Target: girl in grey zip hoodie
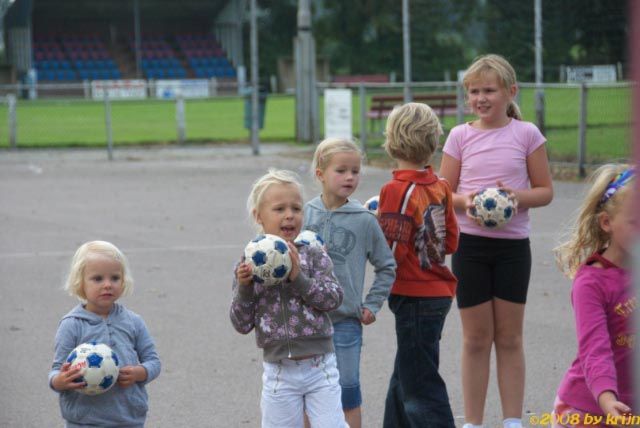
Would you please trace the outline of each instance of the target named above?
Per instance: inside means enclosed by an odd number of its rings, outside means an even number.
[[[49,386],[58,393],[61,412],[66,428],[94,427],[143,428],[148,410],[148,398],[145,385],[159,376],[161,364],[153,341],[142,318],[115,301],[131,290],[133,283],[125,256],[115,245],[104,241],[91,241],[80,246],[73,257],[65,289],[82,302],[65,315],[60,322],[55,338],[55,354],[49,377]],[[110,347],[117,357],[120,370],[117,382],[108,390],[99,395],[85,395],[75,391],[83,386],[76,381],[81,369],[72,367],[67,359],[72,350],[81,344],[90,342],[103,343]]]

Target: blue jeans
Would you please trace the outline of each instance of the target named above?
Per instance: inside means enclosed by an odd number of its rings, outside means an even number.
[[[333,339],[337,363],[337,367],[340,374],[339,382],[341,387],[342,395],[342,406],[344,410],[354,409],[360,407],[362,403],[359,372],[363,330],[360,320],[353,318],[346,318],[334,324],[334,332]]]
[[[397,353],[386,399],[383,428],[407,428],[412,427],[430,428],[455,427],[445,382],[438,372],[439,362],[439,343],[446,316],[450,309],[452,302],[451,298],[434,298],[391,295],[388,300],[390,309],[394,313],[396,321]]]

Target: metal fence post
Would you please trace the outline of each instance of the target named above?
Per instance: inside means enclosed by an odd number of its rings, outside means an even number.
[[[8,121],[9,141],[9,145],[11,149],[17,149],[17,116],[16,112],[17,106],[17,100],[15,94],[7,94],[8,112]]]
[[[105,119],[105,123],[107,138],[107,145],[108,157],[109,161],[113,161],[113,144],[112,129],[111,110],[111,106],[109,98],[109,93],[108,88],[104,88]]]
[[[360,140],[363,153],[367,154],[366,153],[367,137],[367,124],[366,93],[365,89],[364,82],[360,82],[358,87],[359,97],[360,119]]]
[[[90,99],[91,95],[91,88],[90,81],[85,79],[82,83],[83,84],[83,88],[84,98],[86,99]]]
[[[179,89],[176,93],[176,116],[177,134],[178,144],[184,144],[186,140],[186,134],[185,111],[185,104],[184,97]]]
[[[587,87],[585,83],[582,83],[580,87],[580,107],[579,130],[578,153],[579,176],[583,179],[586,175],[585,165],[586,151],[586,140],[587,118]]]
[[[464,121],[464,105],[465,101],[464,96],[464,90],[463,83],[459,79],[456,83],[456,123],[461,125]]]

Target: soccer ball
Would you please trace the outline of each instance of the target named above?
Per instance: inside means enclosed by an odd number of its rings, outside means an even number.
[[[324,249],[324,242],[320,235],[315,232],[311,230],[304,230],[298,235],[294,241],[295,244],[301,246],[305,245],[314,246],[320,247]]]
[[[100,343],[92,342],[90,343],[84,343],[76,347],[69,355],[66,361],[72,364],[70,368],[81,367],[81,377],[75,379],[75,382],[86,382],[86,386],[75,390],[81,393],[89,395],[94,395],[101,394],[107,391],[116,383],[119,372],[119,361],[117,356],[108,345]]]
[[[264,286],[272,286],[282,283],[288,276],[291,271],[292,265],[288,247],[286,241],[275,235],[265,234],[258,236],[249,242],[245,248],[244,253],[246,262],[251,265],[253,273],[253,281]]]
[[[379,195],[375,195],[367,200],[364,205],[364,207],[371,211],[372,211],[376,216],[378,212],[379,200]]]
[[[486,188],[476,194],[473,200],[474,207],[471,211],[481,225],[487,228],[499,228],[507,224],[516,213],[516,209],[513,202],[505,191],[497,188]]]

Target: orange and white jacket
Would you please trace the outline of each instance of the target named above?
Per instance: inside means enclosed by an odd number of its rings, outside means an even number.
[[[379,222],[397,262],[396,278],[390,294],[420,297],[454,297],[457,283],[457,279],[445,264],[445,255],[454,253],[458,245],[459,230],[453,205],[451,188],[446,180],[438,178],[429,166],[422,170],[394,170],[392,179],[381,188],[378,211]]]

